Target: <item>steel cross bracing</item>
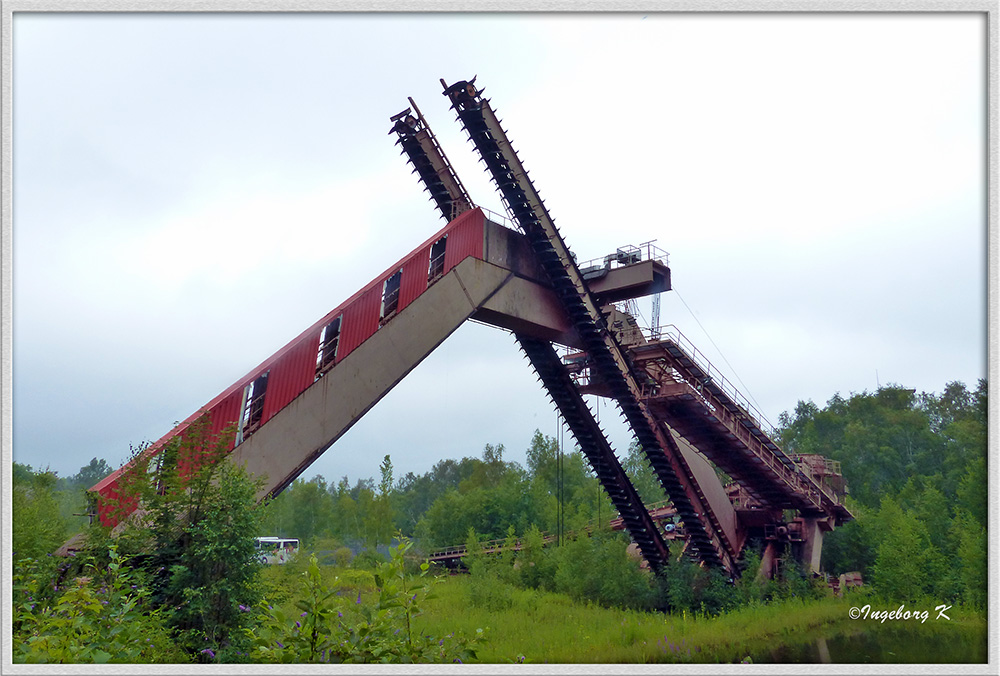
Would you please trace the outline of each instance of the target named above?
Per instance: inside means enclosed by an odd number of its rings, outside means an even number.
[[[446,95],[491,174],[510,212],[525,234],[593,361],[593,369],[611,389],[658,479],[677,508],[698,557],[709,565],[723,565],[729,570],[736,570],[737,547],[726,536],[700,491],[670,432],[654,420],[641,401],[642,388],[628,356],[608,329],[600,311],[590,294],[570,253],[527,175],[489,103],[471,81],[462,81],[449,86],[442,80]]]
[[[668,548],[601,429],[550,342],[515,333],[519,345],[566,422],[615,507],[621,515],[630,535],[653,570],[659,571],[669,560]],[[412,123],[404,121],[408,110],[390,119],[396,123],[392,130],[400,136],[398,142],[432,196],[444,189],[444,185],[457,186],[461,191],[453,198],[436,200],[439,209],[447,219],[455,203],[471,203],[425,120],[421,116],[419,133]],[[443,171],[421,171],[435,166],[444,167]],[[416,110],[414,102],[410,99],[411,106]]]

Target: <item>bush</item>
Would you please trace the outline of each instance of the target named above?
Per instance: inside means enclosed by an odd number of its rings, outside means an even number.
[[[657,606],[657,595],[652,574],[640,569],[640,563],[627,555],[627,541],[619,534],[608,531],[598,531],[589,536],[583,535],[554,550],[557,566],[554,582],[556,591],[563,592],[576,599],[588,599],[603,605],[625,608],[651,609]]]
[[[359,591],[356,600],[339,594],[339,580],[335,578],[330,586],[324,583],[316,556],[310,557],[303,587],[303,597],[295,604],[301,612],[297,618],[287,616],[282,610],[262,603],[259,627],[246,631],[254,646],[252,656],[256,661],[284,663],[383,663],[464,662],[475,658],[481,635],[468,639],[453,634],[441,639],[416,633],[413,620],[420,614],[423,602],[430,596],[432,579],[426,577],[429,566],[425,561],[418,576],[408,575],[405,570],[405,555],[411,543],[404,541],[391,551],[391,559],[378,565],[375,573],[376,595],[368,599]]]
[[[13,608],[14,662],[38,663],[146,663],[187,661],[186,656],[174,646],[160,611],[150,608],[149,592],[128,569],[128,563],[113,547],[108,551],[108,565],[97,566],[90,562],[85,568],[86,576],[73,578],[51,604],[41,604],[35,596],[40,570],[29,561],[21,561],[13,578],[14,603]]]
[[[349,566],[353,558],[353,553],[347,546],[339,546],[333,553],[333,557],[335,565],[342,568]]]
[[[26,558],[37,559],[51,553],[64,542],[68,533],[67,525],[62,516],[55,494],[57,478],[55,474],[47,471],[33,472],[30,467],[13,463],[11,549],[17,558]]]
[[[117,545],[141,556],[135,558],[149,574],[152,604],[163,609],[163,619],[174,631],[178,644],[199,661],[240,661],[245,658],[244,631],[251,619],[249,611],[262,597],[256,548],[261,513],[255,498],[259,483],[252,481],[243,469],[226,461],[233,429],[212,435],[209,416],[202,416],[154,457],[143,447],[134,450],[119,483],[121,498],[108,506],[120,516],[137,522],[114,536]],[[98,562],[113,533],[97,525],[88,533],[87,548]]]
[[[380,565],[386,562],[386,558],[382,554],[375,550],[368,549],[364,549],[356,555],[351,563],[353,568],[363,570],[375,570]]]

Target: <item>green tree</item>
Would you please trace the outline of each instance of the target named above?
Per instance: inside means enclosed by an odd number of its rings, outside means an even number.
[[[390,457],[387,453],[380,465],[380,478],[377,495],[373,496],[366,520],[366,536],[369,547],[374,550],[381,544],[387,544],[390,540],[394,531],[393,524],[392,498],[393,492],[393,469]]]
[[[143,557],[145,567],[153,575],[153,603],[165,609],[166,619],[187,651],[207,662],[212,654],[227,660],[239,651],[250,615],[239,609],[253,606],[260,600],[259,567],[256,557],[256,538],[260,528],[261,510],[255,498],[261,484],[250,479],[243,469],[225,460],[234,435],[231,428],[213,435],[209,416],[201,416],[154,457],[142,447],[136,449],[119,482],[121,497],[110,505],[128,526],[117,535],[117,542]],[[96,526],[88,539],[90,552],[98,560],[111,534],[107,529]]]
[[[623,468],[633,484],[640,497],[646,505],[662,502],[666,497],[663,489],[656,475],[648,461],[641,447],[637,442],[633,441],[629,447],[627,455],[623,463]]]
[[[975,608],[985,608],[987,599],[987,580],[988,568],[987,539],[986,529],[967,511],[959,510],[954,522],[952,541],[956,554],[962,597],[964,601]]]
[[[94,457],[88,465],[81,467],[77,474],[70,478],[71,483],[86,489],[93,486],[111,473],[113,469],[105,460]]]
[[[333,499],[328,490],[325,480],[320,474],[306,481],[296,480],[282,495],[287,493],[286,522],[290,522],[291,527],[288,533],[281,533],[285,536],[298,538],[303,544],[309,545],[319,538],[332,536],[331,525],[333,521]]]
[[[917,601],[930,591],[935,578],[933,573],[940,570],[940,553],[932,545],[925,526],[911,513],[903,510],[895,500],[887,497],[882,500],[881,507],[875,520],[882,533],[871,572],[871,583],[888,598],[894,601]]]
[[[50,554],[64,542],[68,534],[67,523],[61,512],[55,489],[57,481],[55,473],[45,470],[34,472],[30,466],[14,462],[12,476],[12,531],[11,548],[15,558],[37,558]]]

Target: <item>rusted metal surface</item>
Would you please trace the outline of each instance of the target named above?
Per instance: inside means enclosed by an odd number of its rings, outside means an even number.
[[[660,380],[647,389],[645,401],[658,416],[669,424],[724,471],[735,479],[755,500],[779,508],[790,508],[835,515],[840,522],[853,518],[834,493],[815,479],[782,451],[773,438],[777,434],[763,418],[707,361],[684,349],[678,331],[666,331],[660,340],[633,347],[632,354],[638,364],[659,363],[656,373]]]
[[[562,410],[579,404],[581,392],[590,391],[617,399],[672,503],[662,514],[681,517],[686,528],[670,523],[670,538],[682,535],[703,561],[736,570],[736,558],[750,531],[764,534],[774,567],[780,560],[775,546],[795,547],[801,559],[817,570],[823,534],[851,516],[839,499],[846,490],[839,467],[820,456],[788,456],[775,444],[773,427],[681,335],[653,330],[647,338],[630,313],[610,306],[614,302],[671,289],[667,256],[650,242],[577,265],[520,163],[491,107],[470,81],[445,90],[485,160],[524,236],[488,221],[472,203],[415,105],[393,118],[394,130],[449,224],[155,443],[148,452],[154,455],[204,413],[209,416],[213,433],[237,422],[236,447],[230,457],[267,481],[262,495],[280,492],[463,321],[473,318],[515,331],[537,370],[566,383],[547,387]],[[655,568],[666,562],[664,535],[627,480],[605,472],[602,481],[622,515],[621,520]],[[607,445],[599,428],[584,415],[574,434],[593,441],[590,455],[597,457]],[[116,496],[118,471],[91,489],[104,499]],[[559,361],[549,342],[577,347],[579,356]],[[335,349],[319,346],[322,333],[338,319]],[[738,480],[737,488],[723,488],[709,460]],[[539,367],[543,345],[559,368]],[[780,509],[792,507],[802,515],[786,525]]]

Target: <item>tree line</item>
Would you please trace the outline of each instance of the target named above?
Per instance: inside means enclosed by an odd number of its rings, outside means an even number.
[[[822,409],[811,402],[799,402],[794,413],[781,415],[781,442],[787,453],[818,453],[840,462],[850,493],[845,502],[857,518],[824,537],[823,568],[834,574],[857,570],[886,596],[903,601],[927,596],[942,601],[959,601],[982,608],[986,601],[987,553],[987,382],[980,379],[973,391],[960,382],[949,382],[940,394],[929,394],[894,385],[844,398],[835,394]]]
[[[789,453],[817,453],[840,462],[850,493],[845,502],[857,518],[825,536],[822,567],[831,574],[860,570],[865,580],[891,597],[902,600],[924,596],[982,606],[986,599],[986,499],[987,383],[982,379],[972,391],[960,382],[948,383],[940,394],[918,393],[896,385],[844,397],[835,394],[822,408],[807,400],[778,419],[782,446]],[[262,508],[258,534],[299,538],[305,549],[341,551],[341,560],[358,555],[381,559],[396,535],[407,537],[423,553],[466,542],[471,530],[479,540],[501,539],[512,533],[579,531],[614,518],[614,510],[579,450],[561,450],[557,440],[536,431],[527,450],[525,465],[507,460],[503,444],[487,444],[478,456],[440,460],[426,473],[395,476],[390,455],[385,455],[377,478],[329,482],[321,476],[297,480]],[[13,541],[15,556],[42,556],[54,550],[85,521],[83,491],[111,470],[107,463],[96,458],[67,480],[15,462]],[[665,498],[637,445],[623,453],[622,463],[647,505]]]

